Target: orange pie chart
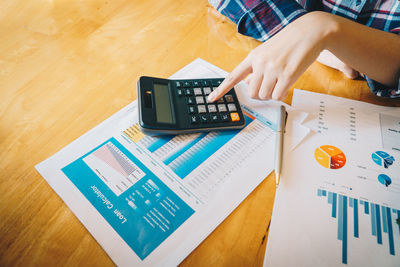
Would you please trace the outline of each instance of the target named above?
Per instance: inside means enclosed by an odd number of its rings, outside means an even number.
[[[343,167],[345,165],[346,161],[346,157],[344,153],[338,148],[334,146],[328,145],[322,145],[315,150],[314,155],[317,162],[322,166],[326,168],[333,169],[339,169]]]

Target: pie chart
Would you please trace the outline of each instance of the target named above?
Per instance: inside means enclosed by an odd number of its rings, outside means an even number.
[[[318,163],[322,166],[329,169],[339,169],[343,167],[345,165],[346,161],[346,157],[344,153],[338,148],[334,146],[328,145],[322,145],[315,150],[314,155],[315,158]]]
[[[384,174],[380,174],[378,177],[378,180],[379,182],[387,187],[392,183],[392,181],[390,177]]]
[[[373,153],[372,152],[371,158],[372,156],[372,159],[377,165],[382,166],[385,168],[387,168],[392,165],[395,160],[394,157],[383,151],[377,151]]]

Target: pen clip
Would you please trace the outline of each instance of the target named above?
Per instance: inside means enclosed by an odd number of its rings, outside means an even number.
[[[284,128],[283,132],[286,133],[286,125],[288,116],[288,112],[286,110],[285,112],[286,116],[285,114]]]

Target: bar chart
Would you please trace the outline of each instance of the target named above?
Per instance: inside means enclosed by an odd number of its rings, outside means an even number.
[[[206,133],[186,134],[174,136],[162,136],[158,137],[150,136],[144,136],[137,141],[137,144],[145,148],[153,155],[158,158],[182,179],[186,177],[195,169],[238,134],[242,130],[230,130],[228,131],[217,131]],[[135,135],[136,129],[127,129],[125,132],[132,141]],[[250,115],[245,115],[246,122],[245,129],[255,118]]]
[[[231,184],[233,180],[239,183],[240,179],[247,174],[239,174],[238,171],[242,172],[244,166],[253,164],[257,157],[264,158],[267,164],[273,161],[268,157],[273,157],[273,154],[268,152],[273,149],[274,141],[274,133],[275,124],[271,122],[261,114],[244,107],[244,114],[246,123],[243,129],[237,130],[217,131],[202,133],[173,135],[167,136],[146,136],[140,130],[137,124],[135,124],[123,131],[122,137],[129,142],[133,141],[139,152],[145,154],[152,160],[152,164],[157,164],[184,186],[188,190],[195,194],[197,199],[203,202],[207,202],[211,198],[215,196],[214,192],[222,189],[224,183],[229,181]],[[262,171],[256,168],[248,171]],[[260,177],[267,174],[263,172]]]
[[[400,244],[395,244],[395,240],[400,240],[400,225],[396,223],[400,218],[400,210],[355,198],[349,197],[345,195],[327,191],[323,189],[318,189],[317,192],[318,197],[327,198],[327,202],[331,207],[331,218],[337,220],[337,240],[342,241],[342,257],[341,261],[343,264],[347,264],[349,259],[348,244],[348,238],[360,238],[362,234],[359,230],[360,228],[360,216],[370,216],[370,234],[376,238],[376,245],[383,246],[383,235],[387,235],[387,242],[388,254],[394,256],[396,252],[400,254],[400,251],[395,251],[395,247],[400,247]],[[348,225],[348,215],[353,216],[353,225]],[[351,228],[353,233],[351,236],[350,232]]]

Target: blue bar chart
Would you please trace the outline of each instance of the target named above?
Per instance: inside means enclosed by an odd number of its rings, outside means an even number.
[[[160,148],[169,142],[174,136],[172,135],[167,135],[165,136],[161,136],[153,139],[154,141],[147,147],[150,152],[153,152]]]
[[[321,189],[317,189],[317,195],[322,198],[327,198],[328,205],[331,205],[331,218],[337,219],[337,238],[342,244],[342,264],[348,264],[348,238],[360,238],[361,236],[359,223],[360,221],[360,216],[369,216],[370,218],[371,229],[370,234],[376,238],[376,245],[387,245],[389,254],[391,255],[395,255],[396,251],[395,252],[394,234],[400,235],[400,225],[395,223],[400,217],[400,210],[394,209],[386,206],[373,203],[333,192],[331,192]],[[348,216],[353,215],[353,225],[348,225]],[[387,235],[387,244],[383,244],[383,235]],[[352,229],[353,235],[349,234]]]
[[[242,130],[231,130],[229,131],[219,131],[207,133],[196,134],[176,136],[151,137],[147,136],[140,140],[138,143],[143,146],[153,154],[162,160],[164,164],[169,166],[182,180],[223,146],[238,134]],[[245,116],[246,123],[245,127],[255,119],[246,115]]]

